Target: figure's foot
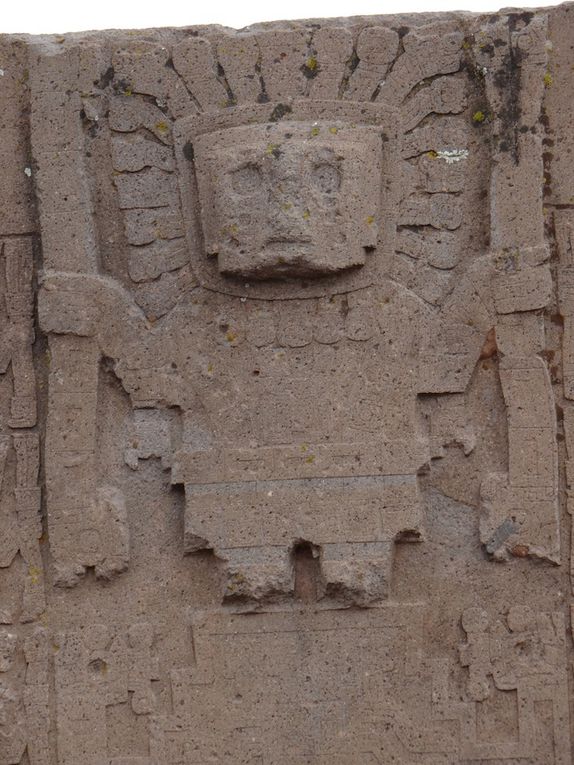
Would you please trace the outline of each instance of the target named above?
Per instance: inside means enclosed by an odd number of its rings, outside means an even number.
[[[228,600],[251,601],[261,601],[293,593],[293,572],[288,548],[280,547],[226,548],[219,553],[226,562],[226,575],[224,587],[224,599]]]
[[[321,566],[325,587],[325,595],[354,605],[367,606],[384,599],[388,597],[393,550],[393,542],[378,542],[376,543],[361,543],[327,544],[322,546]]]

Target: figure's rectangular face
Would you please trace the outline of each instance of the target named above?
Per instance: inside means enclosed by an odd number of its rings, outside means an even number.
[[[377,246],[382,184],[382,140],[380,131],[373,127],[354,126],[336,121],[313,122],[287,122],[241,126],[199,136],[193,143],[206,256],[217,256],[219,271],[223,274],[254,279],[268,279],[323,276],[362,266],[369,251]]]

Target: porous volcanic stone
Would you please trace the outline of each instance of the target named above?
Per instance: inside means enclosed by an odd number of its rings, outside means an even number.
[[[569,765],[572,761],[571,727],[574,475],[574,4],[545,10],[384,16],[261,24],[238,32],[218,26],[0,39],[0,765]]]

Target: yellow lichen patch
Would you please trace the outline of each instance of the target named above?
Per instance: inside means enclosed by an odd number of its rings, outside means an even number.
[[[551,72],[546,72],[544,76],[544,84],[546,88],[547,88],[551,87],[553,83],[553,79],[551,74],[549,73]]]
[[[292,209],[293,205],[291,204],[293,203],[287,202],[282,205],[283,210],[287,211],[291,209]]]
[[[237,339],[238,335],[237,334],[234,330],[230,329],[226,332],[225,338],[226,336],[226,340],[230,343],[232,343]]]
[[[314,462],[315,458],[315,456],[311,454],[305,460],[306,463],[311,464]]]
[[[335,126],[333,126],[329,128],[329,132],[334,135],[336,135],[338,132],[338,128]]]
[[[269,143],[266,148],[265,153],[269,156],[274,156],[276,159],[279,155],[279,144]]]
[[[375,221],[375,219],[373,215],[368,215],[366,218],[366,222],[369,226],[373,224]]]
[[[311,71],[315,71],[317,69],[318,65],[318,61],[316,57],[312,56],[307,59],[306,64],[306,68]]]
[[[300,451],[304,453],[308,450],[308,445],[304,443],[305,444],[301,444]]]
[[[313,126],[311,129],[310,133],[312,137],[316,137],[320,132],[320,128],[317,126]]]
[[[431,151],[426,152],[426,156],[431,159],[435,159],[438,157],[438,153],[434,150],[429,150]]]
[[[479,124],[485,121],[486,119],[486,115],[483,111],[479,110],[475,112],[474,112],[472,116],[472,121]]]
[[[305,209],[305,210],[302,217],[306,220],[310,218],[311,214],[309,210],[307,209]]]
[[[31,583],[35,585],[39,583],[42,574],[41,570],[34,566],[30,565],[28,570],[28,574],[30,578]]]
[[[155,126],[157,131],[161,133],[166,133],[169,131],[169,127],[167,123],[163,121],[159,121]]]

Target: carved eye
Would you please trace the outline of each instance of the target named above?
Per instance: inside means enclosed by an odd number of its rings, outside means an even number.
[[[313,171],[312,179],[315,186],[324,194],[330,194],[334,193],[339,189],[341,182],[341,177],[339,169],[335,165],[327,163],[323,163],[316,166]]]
[[[248,164],[234,171],[231,175],[232,188],[236,193],[244,195],[252,194],[258,190],[261,186],[262,179],[260,170],[256,165]]]

